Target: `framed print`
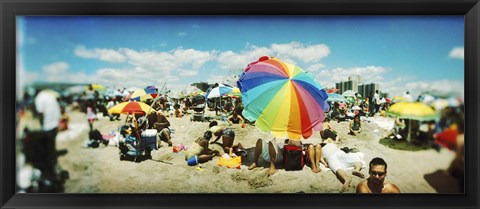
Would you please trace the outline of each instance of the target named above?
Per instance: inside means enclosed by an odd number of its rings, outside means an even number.
[[[479,33],[480,7],[477,0],[462,1],[444,0],[411,2],[402,0],[376,1],[184,1],[15,1],[1,0],[1,94],[0,98],[1,208],[87,208],[221,208],[268,208],[275,207],[298,208],[422,208],[427,207],[478,208],[478,103]],[[392,194],[365,194],[361,193],[396,193]]]

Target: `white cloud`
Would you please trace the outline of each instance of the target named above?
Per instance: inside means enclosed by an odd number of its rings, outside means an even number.
[[[201,28],[200,27],[198,24],[194,24],[193,26],[192,24],[192,28],[197,29]]]
[[[49,75],[48,76],[56,74],[63,74],[67,73],[69,66],[67,63],[63,62],[58,62],[54,63],[51,64],[47,65],[46,65],[42,67],[43,72],[44,72]]]
[[[88,50],[83,46],[77,46],[74,52],[75,54],[76,55],[83,58],[97,58],[97,54],[95,52]]]
[[[125,56],[118,52],[118,51],[110,49],[102,49],[96,48],[91,50],[87,49],[83,46],[78,46],[75,50],[75,55],[76,55],[83,58],[98,59],[102,61],[104,61],[114,63],[121,63],[126,61],[126,60]]]
[[[271,49],[278,57],[284,57],[296,60],[299,60],[305,63],[318,62],[323,58],[330,54],[330,50],[328,46],[324,44],[313,45],[309,45],[305,46],[304,44],[297,42],[292,42],[287,44],[272,44]]]
[[[177,35],[180,37],[184,37],[188,34],[185,32],[179,32]]]
[[[438,80],[429,82],[425,81],[422,81],[410,82],[405,85],[409,90],[416,92],[419,94],[425,92],[440,92],[450,94],[457,95],[463,98],[464,98],[464,91],[465,87],[463,81],[455,80],[449,80],[445,79],[443,80]]]
[[[317,81],[324,87],[335,87],[335,83],[348,80],[348,76],[360,76],[360,83],[377,83],[383,81],[383,77],[380,75],[390,71],[390,69],[384,67],[376,66],[368,66],[366,67],[342,68],[337,68],[330,70],[322,70],[318,73],[313,73]]]
[[[453,59],[459,59],[464,60],[464,47],[456,47],[452,49],[449,54],[449,57]]]

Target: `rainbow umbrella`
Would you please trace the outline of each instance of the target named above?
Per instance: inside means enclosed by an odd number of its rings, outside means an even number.
[[[148,105],[142,102],[133,101],[129,101],[127,102],[123,102],[115,106],[112,107],[107,111],[111,114],[142,114],[142,116],[145,112],[147,114],[151,112],[155,112],[155,110]]]
[[[302,137],[306,139],[312,135],[312,130],[320,132],[322,123],[324,119],[324,110],[328,110],[329,106],[326,102],[328,96],[325,90],[318,83],[314,81],[313,76],[293,64],[285,63],[274,57],[262,57],[257,61],[249,64],[242,74],[237,84],[240,89],[243,99],[244,109],[242,113],[244,117],[251,121],[255,121],[256,127],[263,131],[271,131],[271,134],[276,137],[288,137],[289,139],[298,140]]]

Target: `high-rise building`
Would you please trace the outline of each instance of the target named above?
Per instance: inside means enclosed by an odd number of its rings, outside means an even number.
[[[336,88],[339,89],[338,94],[341,94],[348,90],[351,90],[355,92],[358,92],[358,84],[360,80],[360,76],[349,76],[348,81],[343,81],[339,83],[336,83]]]
[[[376,90],[379,90],[379,84],[373,83],[369,84],[362,84],[358,86],[358,93],[362,95],[362,97],[369,97],[373,94],[374,94]]]

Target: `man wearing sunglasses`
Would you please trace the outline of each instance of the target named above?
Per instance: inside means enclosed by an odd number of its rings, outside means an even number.
[[[356,193],[400,193],[399,189],[396,185],[389,182],[385,180],[387,172],[387,165],[385,161],[381,158],[378,157],[371,160],[369,164],[369,171],[370,177],[367,179],[362,181],[358,184],[356,189]]]

